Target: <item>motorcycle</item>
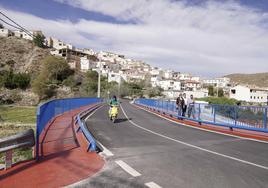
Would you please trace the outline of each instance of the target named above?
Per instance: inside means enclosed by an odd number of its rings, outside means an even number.
[[[111,108],[109,112],[109,117],[112,122],[115,123],[116,119],[118,115],[119,108],[118,105],[111,105]]]

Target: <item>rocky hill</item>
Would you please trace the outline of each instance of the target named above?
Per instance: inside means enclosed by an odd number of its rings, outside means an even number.
[[[15,72],[20,72],[37,73],[40,69],[40,61],[49,54],[49,50],[48,49],[44,49],[34,46],[34,44],[30,41],[24,39],[20,39],[16,37],[0,37],[0,63],[1,67],[8,63],[9,62],[13,61],[14,65],[13,68]]]
[[[268,72],[264,73],[248,74],[233,74],[227,75],[225,76],[231,79],[231,82],[242,84],[250,85],[260,87],[268,88]]]

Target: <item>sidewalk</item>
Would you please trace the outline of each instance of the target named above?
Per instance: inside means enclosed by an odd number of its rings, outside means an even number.
[[[46,132],[40,137],[40,151],[41,155],[39,163],[33,160],[20,163],[15,165],[10,169],[5,171],[5,170],[0,171],[0,188],[29,187],[59,187],[69,185],[91,176],[98,172],[104,166],[104,161],[100,156],[93,152],[92,153],[86,152],[87,148],[86,147],[84,138],[81,133],[76,134],[72,120],[75,115],[84,109],[88,108],[90,106],[86,106],[63,114],[55,118],[55,120],[42,132]]]
[[[189,120],[180,120],[174,117],[169,116],[171,115],[163,114],[162,113],[152,110],[154,109],[147,108],[141,105],[133,104],[135,105],[146,110],[151,112],[155,114],[166,118],[179,123],[185,124],[189,126],[195,127],[207,130],[218,132],[231,135],[238,136],[251,139],[254,139],[267,142],[268,140],[268,133],[254,131],[246,130],[239,129],[233,128],[233,130],[230,130],[229,127],[219,126],[214,125],[210,124],[206,124],[202,123],[201,125],[197,122]]]

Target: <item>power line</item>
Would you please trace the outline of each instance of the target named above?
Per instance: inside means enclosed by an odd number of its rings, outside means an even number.
[[[6,15],[0,11],[1,16],[2,15],[16,25],[27,34],[32,37],[34,37],[29,31],[17,23]]]
[[[20,28],[9,23],[0,18],[1,21],[6,24],[17,29],[21,29]]]

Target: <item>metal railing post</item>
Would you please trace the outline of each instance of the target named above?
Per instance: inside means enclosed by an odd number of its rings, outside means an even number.
[[[162,98],[162,109],[161,107],[163,113],[164,111],[164,100]]]
[[[37,112],[37,118],[36,123],[37,121],[36,126],[36,146],[35,150],[36,149],[35,153],[35,157],[38,162],[39,158],[39,143],[40,129],[40,107]]]
[[[215,124],[216,120],[216,106],[213,106],[213,121]]]
[[[266,107],[265,107],[263,121],[263,125],[264,129],[267,129],[267,117],[268,113],[267,115],[268,108]]]
[[[201,104],[199,103],[198,109],[199,107],[198,112],[198,118],[200,122],[201,118]]]
[[[235,127],[237,124],[237,107],[234,107],[234,114],[235,118],[234,116],[235,120]]]

